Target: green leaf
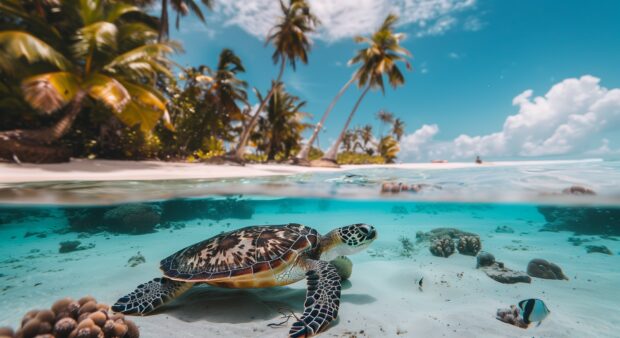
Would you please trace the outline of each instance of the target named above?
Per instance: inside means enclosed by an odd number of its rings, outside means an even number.
[[[166,105],[160,98],[149,89],[133,84],[125,82],[123,84],[131,96],[131,101],[126,105],[124,110],[117,114],[117,117],[124,123],[129,126],[133,126],[139,124],[142,131],[149,131],[153,129],[159,120],[163,116],[166,111]]]
[[[76,94],[80,89],[79,81],[74,74],[67,72],[53,72],[29,77],[22,81],[22,90],[24,94],[24,99],[34,108],[48,114],[61,108],[71,101]]]
[[[13,74],[13,67],[7,66],[18,63],[20,59],[24,59],[30,64],[37,62],[47,62],[62,70],[67,70],[71,68],[71,62],[47,43],[28,33],[20,31],[4,31],[0,33],[0,48],[3,52],[4,61],[0,63],[1,70],[10,74]]]
[[[92,98],[101,102],[112,109],[117,113],[120,113],[131,100],[131,96],[125,87],[115,79],[101,74],[96,73],[89,77],[84,86],[89,94]]]

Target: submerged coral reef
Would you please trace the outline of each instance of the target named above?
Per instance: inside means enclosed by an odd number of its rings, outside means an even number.
[[[60,299],[54,303],[50,309],[28,311],[23,318],[19,329],[15,331],[10,328],[0,328],[0,337],[5,338],[140,338],[139,329],[132,321],[125,319],[123,314],[109,314],[109,306],[99,303],[94,298],[86,296],[76,301],[69,298]]]

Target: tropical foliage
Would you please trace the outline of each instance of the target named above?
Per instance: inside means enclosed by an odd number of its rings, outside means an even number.
[[[349,129],[350,122],[370,89],[384,90],[384,80],[394,87],[404,84],[404,77],[396,63],[406,62],[409,52],[400,46],[403,35],[392,31],[397,17],[391,14],[370,38],[358,37],[355,41],[368,45],[356,53],[349,63],[358,67],[330,103],[316,125],[309,125],[305,100],[288,92],[282,79],[287,66],[295,70],[300,63],[308,63],[311,46],[310,37],[319,24],[307,0],[279,1],[281,15],[265,41],[274,48],[272,58],[279,71],[263,95],[254,87],[255,100],[248,93],[249,85],[243,78],[246,68],[240,57],[231,49],[222,49],[216,62],[182,68],[171,59],[174,54],[182,51],[181,45],[169,38],[170,13],[174,14],[177,29],[183,16],[192,14],[205,23],[205,11],[212,8],[213,0],[162,0],[160,13],[156,16],[150,14],[156,2],[152,0],[3,0],[0,6],[0,159],[12,161],[45,162],[63,161],[71,157],[208,161],[288,161],[294,159],[298,163],[324,158],[344,163],[389,163],[395,160],[399,149],[398,144],[405,132],[403,120],[386,111],[377,114],[381,122],[378,136],[373,135],[374,128],[370,125]],[[338,100],[353,84],[357,84],[361,92],[335,145],[325,154],[314,145],[319,133]],[[309,141],[303,143],[303,134],[313,128]]]

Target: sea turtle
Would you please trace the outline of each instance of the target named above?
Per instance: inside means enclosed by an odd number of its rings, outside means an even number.
[[[113,305],[112,310],[119,313],[142,315],[149,313],[183,293],[198,283],[205,283],[213,286],[231,288],[260,288],[287,285],[307,278],[307,290],[303,314],[299,320],[293,324],[288,337],[308,337],[323,331],[337,315],[340,301],[341,283],[341,275],[347,276],[347,269],[350,274],[351,262],[344,256],[358,252],[368,247],[377,237],[375,227],[365,224],[355,224],[335,229],[322,236],[314,229],[300,224],[287,224],[268,226],[251,226],[218,235],[185,248],[162,260],[159,264],[164,276],[140,285],[131,293],[121,298]]]

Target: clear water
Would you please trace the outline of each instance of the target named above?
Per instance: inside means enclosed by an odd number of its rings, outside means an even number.
[[[619,195],[620,166],[613,162],[588,162],[566,165],[448,170],[442,171],[368,170],[247,180],[159,182],[62,182],[13,185],[0,188],[0,326],[17,326],[23,314],[33,308],[48,308],[54,300],[66,296],[77,298],[89,294],[109,304],[149,279],[159,276],[158,261],[188,245],[229,230],[251,225],[301,223],[325,233],[336,227],[356,223],[375,225],[380,236],[367,251],[351,256],[354,265],[352,278],[344,285],[339,318],[323,336],[364,337],[618,337],[620,294],[620,210]],[[280,321],[281,308],[302,312],[306,284],[302,281],[287,287],[251,290],[226,290],[203,286],[194,289],[157,314],[135,319],[144,337],[215,337],[220,336],[285,337],[290,323],[275,329],[267,324]],[[447,258],[432,256],[428,242],[415,237],[438,227],[451,227],[480,235],[483,250],[491,253],[508,268],[525,272],[530,259],[543,258],[560,266],[569,280],[532,279],[531,283],[501,284],[476,267],[476,258],[456,253]],[[552,313],[540,326],[524,330],[495,320],[495,311],[528,298],[543,298]],[[380,194],[380,183],[387,180],[440,186],[418,193]],[[124,225],[108,213],[115,208],[138,205],[157,214],[157,221],[143,214]],[[597,196],[565,196],[558,192],[575,183],[597,190]],[[79,239],[85,250],[59,254],[59,242]],[[612,254],[588,253],[588,246],[605,246]],[[128,260],[139,253],[146,261],[132,267]],[[142,223],[156,223],[155,228],[137,226]],[[404,245],[407,238],[413,246]]]

